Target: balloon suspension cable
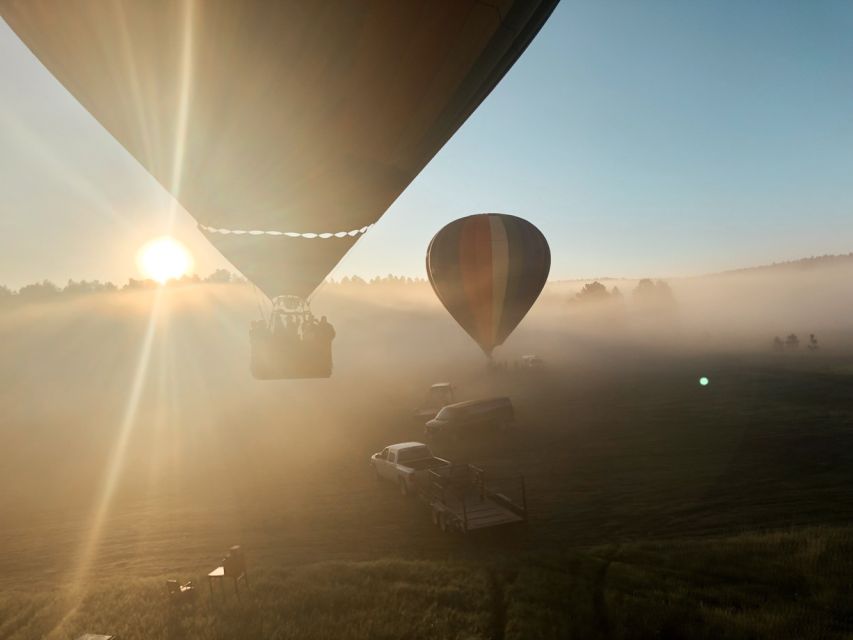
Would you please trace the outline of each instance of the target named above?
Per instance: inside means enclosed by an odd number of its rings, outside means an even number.
[[[338,275],[340,267],[340,260],[307,297],[306,300],[308,306],[316,294],[327,287],[327,285],[334,282],[334,278]],[[365,234],[375,225],[371,224],[359,230],[360,233]]]

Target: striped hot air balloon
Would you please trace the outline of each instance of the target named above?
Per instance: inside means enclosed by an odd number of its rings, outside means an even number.
[[[538,297],[547,279],[550,268],[550,250],[544,235],[531,223],[519,217],[496,213],[484,213],[461,218],[442,228],[431,241],[426,258],[427,274],[435,293],[452,316],[490,357],[494,347],[502,344],[524,317]]]

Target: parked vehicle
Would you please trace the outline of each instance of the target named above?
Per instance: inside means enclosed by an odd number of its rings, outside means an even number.
[[[414,418],[422,424],[434,418],[441,408],[456,401],[456,396],[454,386],[447,382],[440,382],[432,385],[427,392],[422,406],[414,411]]]
[[[432,420],[428,421],[425,426],[425,432],[427,436],[434,437],[446,436],[457,437],[466,433],[478,431],[485,429],[501,429],[514,425],[514,411],[512,403],[508,397],[498,397],[489,399],[460,402],[443,407]]]
[[[428,472],[438,467],[449,466],[450,462],[444,459],[435,457],[427,445],[417,442],[407,442],[391,445],[371,456],[371,463],[374,468],[377,479],[383,479],[396,483],[402,495],[406,495],[418,491],[418,483],[425,484]]]
[[[470,464],[455,465],[444,459],[433,456],[428,446],[417,442],[407,442],[388,446],[371,457],[371,464],[374,468],[377,478],[395,482],[403,495],[415,495],[430,508],[433,522],[444,531],[456,530],[464,533],[485,528],[526,521],[527,515],[525,486],[523,477],[519,475],[504,477],[498,481],[487,481],[485,472],[480,468]]]
[[[539,370],[544,368],[544,362],[539,356],[535,355],[523,355],[521,359],[521,367],[524,369],[528,369]]]
[[[476,530],[527,521],[526,490],[523,476],[519,475],[501,478],[499,490],[494,482],[487,482],[485,470],[473,465],[465,464],[441,467],[429,471],[430,483],[425,497],[431,509],[433,523],[443,531],[455,530],[464,533]]]

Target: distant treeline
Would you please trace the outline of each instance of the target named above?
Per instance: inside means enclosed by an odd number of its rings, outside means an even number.
[[[846,266],[853,265],[853,252],[848,254],[813,256],[796,260],[774,263],[766,265],[736,269],[722,272],[721,274],[711,274],[714,275],[724,275],[760,272],[771,270],[805,270],[833,266]]]
[[[0,284],[0,305],[19,302],[47,301],[62,296],[74,296],[122,291],[130,291],[152,289],[159,286],[157,282],[149,279],[138,279],[130,278],[126,284],[119,286],[111,282],[71,280],[64,286],[60,286],[48,280],[26,285],[16,291]],[[426,279],[390,275],[366,279],[356,276],[327,280],[325,284],[334,287],[424,284]],[[246,279],[225,269],[218,269],[205,278],[195,274],[168,281],[165,286],[178,287],[201,284],[248,284]]]
[[[643,303],[663,307],[675,307],[675,298],[669,284],[662,280],[654,280],[646,278],[640,280],[632,293],[634,300]],[[624,299],[622,292],[615,286],[610,290],[598,280],[584,285],[580,291],[568,300],[572,304],[621,303]]]
[[[157,288],[158,283],[152,280],[130,278],[125,285],[120,286],[108,281],[69,280],[64,287],[47,280],[26,285],[15,291],[0,284],[0,304],[12,302],[45,301],[62,296],[73,296],[122,291],[133,291]],[[427,279],[388,274],[367,279],[356,276],[347,276],[339,279],[329,278],[323,286],[338,288],[384,286],[427,285]],[[201,284],[248,284],[246,279],[225,269],[218,269],[205,278],[195,274],[168,281],[165,286],[180,287]],[[598,281],[585,284],[582,290],[570,298],[571,303],[590,303],[622,300],[623,294],[616,286],[610,290]],[[637,298],[670,303],[674,302],[671,290],[665,281],[642,279],[632,293]]]
[[[82,280],[78,281],[70,280],[64,287],[47,280],[26,285],[15,291],[0,284],[0,303],[39,301],[49,300],[61,296],[74,296],[90,294],[148,289],[152,289],[159,286],[157,282],[149,279],[136,279],[130,278],[126,284],[119,286],[111,282],[91,281]],[[246,282],[242,277],[236,275],[225,269],[218,269],[208,276],[203,278],[196,274],[184,276],[178,279],[169,280],[165,286],[183,286],[206,283],[229,284],[242,284]]]

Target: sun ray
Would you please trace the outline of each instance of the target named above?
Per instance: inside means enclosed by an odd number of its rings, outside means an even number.
[[[102,482],[102,487],[93,512],[88,536],[83,545],[74,571],[71,577],[69,590],[71,601],[65,614],[55,626],[50,636],[63,632],[62,625],[76,610],[82,602],[87,592],[86,584],[102,537],[103,528],[123,469],[128,445],[136,423],[137,412],[147,379],[150,360],[161,308],[163,293],[163,289],[156,289],[154,296],[130,389],[116,439],[109,456],[107,469]]]
[[[195,9],[195,0],[184,0],[183,5],[183,33],[181,59],[181,72],[177,110],[178,116],[175,137],[175,146],[173,154],[171,183],[168,190],[174,195],[169,212],[169,226],[170,232],[173,227],[176,216],[180,196],[184,165],[192,90],[193,50],[193,33]]]
[[[0,123],[5,135],[12,138],[17,153],[28,154],[41,163],[44,174],[48,174],[59,183],[66,185],[71,191],[79,196],[100,214],[114,222],[120,224],[126,228],[130,227],[128,220],[117,212],[114,205],[104,194],[102,190],[94,184],[72,164],[65,161],[58,152],[58,147],[46,139],[42,134],[31,127],[22,119],[0,105]]]

